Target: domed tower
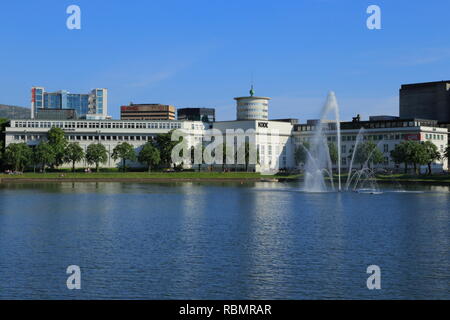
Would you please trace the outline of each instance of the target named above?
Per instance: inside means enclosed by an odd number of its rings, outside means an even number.
[[[252,85],[250,92],[250,96],[244,97],[238,97],[234,98],[237,102],[237,120],[268,120],[268,116],[269,100],[272,98],[254,96],[255,93]]]

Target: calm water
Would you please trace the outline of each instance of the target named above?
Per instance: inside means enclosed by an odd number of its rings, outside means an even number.
[[[267,183],[239,184],[216,183],[142,184],[108,183],[0,185],[0,298],[53,298],[212,299],[397,298],[450,298],[450,191],[448,187],[407,187],[405,191],[425,191],[421,192],[388,192],[378,195],[351,193],[308,194],[300,192],[298,184]],[[75,264],[82,269],[82,290],[66,289],[66,267]],[[380,265],[382,290],[368,290],[366,286],[366,267],[372,264]],[[401,187],[388,185],[385,190],[401,191]]]

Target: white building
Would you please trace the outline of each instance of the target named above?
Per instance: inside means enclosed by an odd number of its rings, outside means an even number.
[[[110,158],[115,145],[126,141],[135,147],[136,153],[148,141],[161,133],[166,133],[174,129],[184,129],[189,148],[209,141],[210,129],[219,129],[222,135],[241,133],[250,141],[254,141],[257,153],[256,162],[248,166],[247,170],[259,172],[271,172],[283,169],[299,168],[295,162],[295,151],[301,143],[308,142],[313,136],[317,123],[313,121],[303,124],[297,124],[293,119],[279,120],[268,120],[268,102],[270,98],[254,97],[252,88],[250,97],[236,98],[238,120],[207,123],[199,121],[181,121],[169,120],[165,121],[87,120],[12,120],[6,130],[6,144],[25,142],[32,146],[46,139],[48,130],[53,127],[61,128],[70,142],[78,142],[85,150],[90,143],[101,143],[106,146],[109,156],[106,167],[117,167],[120,163]],[[442,154],[448,146],[448,129],[439,127],[436,120],[407,119],[389,118],[380,118],[375,121],[355,121],[341,123],[341,166],[346,169],[355,146],[358,133],[364,127],[363,140],[374,141],[384,155],[384,163],[376,166],[385,168],[396,169],[400,166],[392,161],[389,153],[403,140],[432,141]],[[336,123],[328,122],[324,132],[329,142],[337,142]],[[436,173],[448,169],[447,159],[434,162],[432,168]],[[233,165],[216,164],[208,167],[228,167],[242,170],[245,165]],[[76,166],[86,167],[88,165],[83,161]],[[131,163],[130,166],[141,166],[137,163]],[[192,166],[183,161],[186,168]],[[255,107],[250,103],[261,103]]]
[[[257,154],[256,164],[250,166],[250,169],[259,172],[264,172],[277,171],[281,169],[295,168],[294,157],[294,146],[292,133],[293,131],[293,123],[286,121],[271,121],[249,120],[243,121],[225,121],[213,123],[213,129],[219,129],[223,134],[227,134],[227,131],[234,132],[241,130],[246,133],[247,139],[254,138]]]
[[[341,122],[341,167],[346,168],[349,166],[351,157],[355,146],[358,134],[362,131],[363,141],[373,141],[384,155],[384,162],[380,164],[374,165],[375,168],[398,169],[400,170],[400,166],[391,159],[390,154],[397,144],[407,140],[420,141],[430,141],[435,144],[442,155],[443,155],[448,145],[448,129],[439,127],[437,121],[432,120],[414,119],[396,119],[372,121]],[[307,124],[295,125],[293,134],[296,147],[299,147],[301,143],[308,142],[312,139],[316,128],[312,121]],[[337,136],[336,123],[326,123],[324,133],[327,137],[327,141],[337,144]],[[448,160],[444,158],[433,163],[431,168],[435,172],[441,172],[448,169]],[[425,166],[421,170],[426,171]]]
[[[237,115],[236,119],[239,121],[244,120],[268,120],[268,114],[269,102],[270,98],[266,97],[260,97],[254,96],[253,86],[250,91],[250,96],[243,97],[239,97],[233,98],[236,100],[237,108]]]
[[[120,161],[115,161],[110,157],[115,146],[125,141],[133,146],[137,153],[147,141],[151,141],[155,136],[162,133],[166,133],[174,129],[183,129],[193,137],[202,137],[205,128],[205,124],[199,121],[132,121],[110,120],[71,120],[64,121],[42,120],[11,120],[10,125],[6,128],[5,139],[6,146],[12,143],[19,143],[24,142],[31,146],[34,146],[47,139],[47,133],[52,127],[60,128],[64,131],[69,142],[78,142],[85,152],[89,144],[96,143],[104,144],[108,152],[108,160],[104,167],[117,167]],[[87,167],[87,163],[84,160],[76,165],[82,167]],[[131,166],[141,166],[137,163],[130,163]]]

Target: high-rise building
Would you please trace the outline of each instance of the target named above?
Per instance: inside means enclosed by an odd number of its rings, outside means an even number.
[[[250,91],[250,96],[244,97],[240,97],[234,98],[237,102],[237,120],[268,120],[268,112],[269,102],[270,98],[266,97],[260,97],[254,96],[253,85]]]
[[[176,108],[170,105],[154,104],[131,104],[127,106],[121,106],[121,120],[175,120],[175,116]]]
[[[177,116],[178,120],[184,120],[208,122],[215,122],[215,109],[213,108],[182,108],[177,110]]]
[[[46,92],[43,87],[32,87],[31,112],[31,118],[34,119],[41,110],[50,109],[74,109],[79,118],[99,120],[108,118],[107,111],[107,102],[108,96],[107,89],[103,88],[98,88],[94,89],[88,94],[76,94],[63,90],[55,92]]]
[[[437,82],[433,82],[409,84],[402,85],[400,91],[400,118],[416,118],[437,120],[444,123],[450,123],[450,81],[441,81]]]

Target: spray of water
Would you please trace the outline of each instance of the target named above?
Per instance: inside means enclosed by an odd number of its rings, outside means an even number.
[[[326,102],[321,112],[320,118],[316,126],[314,134],[310,143],[307,160],[305,166],[305,191],[310,192],[324,192],[327,190],[325,182],[324,173],[328,175],[332,185],[332,190],[334,188],[332,164],[326,135],[324,132],[324,127],[329,128],[330,120],[327,118],[330,113],[334,113],[334,124],[336,125],[337,143],[337,149],[338,157],[337,161],[338,181],[338,190],[341,191],[341,137],[340,126],[339,109],[336,97],[334,92],[329,92]]]

